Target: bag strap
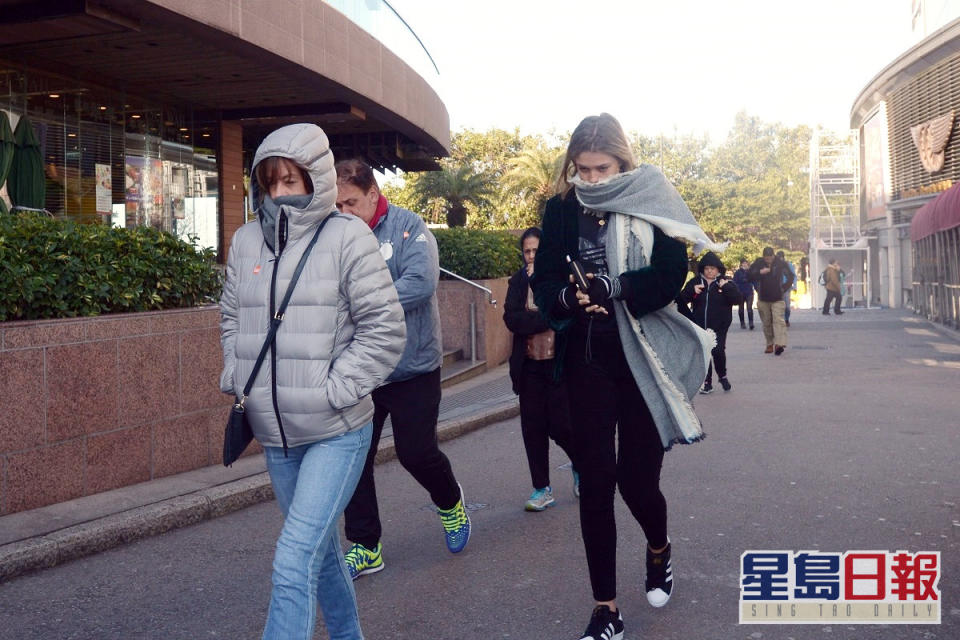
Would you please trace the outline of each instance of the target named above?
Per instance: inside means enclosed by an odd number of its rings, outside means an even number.
[[[243,390],[242,395],[237,404],[242,408],[246,398],[249,394],[261,366],[269,349],[275,338],[296,284],[302,272],[308,257],[318,239],[320,233],[327,222],[334,214],[332,213],[323,219],[301,257],[279,307],[271,321],[268,332],[253,369]]]

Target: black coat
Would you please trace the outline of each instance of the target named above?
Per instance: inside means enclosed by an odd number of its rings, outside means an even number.
[[[521,372],[526,355],[526,337],[540,333],[550,329],[546,321],[539,311],[531,311],[526,308],[527,294],[529,282],[525,266],[517,272],[510,278],[504,306],[503,318],[507,327],[513,334],[513,342],[511,354],[509,360],[509,371],[514,393],[519,394],[519,384]]]
[[[718,285],[718,278],[708,285],[702,273],[687,282],[678,299],[680,311],[699,326],[716,330],[726,330],[730,326],[732,318],[732,307],[738,305],[743,298],[736,284],[731,280],[727,279],[721,289]],[[695,288],[697,284],[705,286],[697,295]]]
[[[756,284],[758,301],[775,302],[783,300],[783,294],[792,287],[794,276],[785,261],[775,258],[770,266],[771,271],[766,274],[761,274],[760,270],[767,266],[762,256],[751,265],[749,276],[751,281]]]
[[[578,217],[581,207],[572,188],[566,197],[554,196],[546,204],[542,227],[543,231],[536,259],[532,284],[537,305],[548,320],[550,327],[557,331],[556,351],[559,366],[565,354],[568,329],[573,319],[574,311],[565,310],[558,300],[558,295],[569,283],[569,268],[564,256],[569,255],[575,259],[579,258],[579,234]],[[685,243],[665,235],[658,227],[654,226],[654,241],[648,266],[634,271],[628,271],[620,275],[623,290],[622,297],[630,313],[637,318],[664,307],[674,301],[682,288],[688,269]]]

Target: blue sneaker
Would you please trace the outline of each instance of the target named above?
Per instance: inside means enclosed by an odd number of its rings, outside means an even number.
[[[531,494],[525,505],[525,510],[537,512],[542,511],[555,504],[551,487],[548,486],[542,489],[535,489]]]
[[[447,547],[451,553],[458,553],[464,549],[469,539],[471,530],[471,522],[464,505],[462,487],[460,488],[461,498],[453,508],[447,510],[439,509],[437,510],[444,528]]]

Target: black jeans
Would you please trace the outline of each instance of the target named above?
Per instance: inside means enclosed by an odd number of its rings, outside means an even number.
[[[439,449],[436,430],[441,393],[439,369],[407,380],[388,384],[375,390],[372,395],[374,403],[373,430],[369,452],[358,485],[345,511],[345,533],[349,540],[372,549],[379,543],[382,531],[378,508],[374,476],[374,462],[378,444],[387,415],[391,415],[394,442],[398,459],[403,467],[427,490],[436,506],[442,509],[450,509],[460,500],[460,491],[448,459]]]
[[[606,336],[601,340],[594,336],[590,363],[585,358],[585,337],[578,332],[572,332],[566,354],[564,376],[567,382],[571,409],[574,449],[580,480],[580,521],[593,595],[598,602],[616,598],[616,558],[617,532],[614,510],[615,490],[619,487],[620,493],[653,549],[667,545],[667,505],[659,487],[660,473],[664,452],[660,437],[648,408],[632,376],[617,335]]]
[[[716,346],[711,350],[712,359],[708,366],[705,382],[712,382],[712,373],[715,367],[718,378],[724,378],[727,374],[725,344],[728,328],[714,329],[716,337]]]
[[[555,382],[553,378],[554,360],[536,360],[526,359],[522,365],[519,398],[522,435],[534,490],[550,486],[549,463],[549,439],[553,439],[573,462],[570,416],[566,386],[563,382]]]
[[[822,313],[829,314],[830,303],[835,300],[835,304],[834,313],[841,313],[842,294],[828,290],[822,310]]]
[[[738,310],[739,320],[742,326],[744,323],[744,307],[746,306],[750,326],[754,325],[753,305],[754,299],[754,293],[752,290],[750,293],[743,296],[743,300],[738,306]]]

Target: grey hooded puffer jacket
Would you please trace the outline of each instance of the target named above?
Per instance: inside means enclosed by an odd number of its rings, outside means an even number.
[[[277,253],[268,249],[258,220],[245,224],[234,235],[228,255],[225,283],[221,299],[221,338],[224,360],[220,383],[221,391],[240,396],[262,346],[270,323],[271,295],[274,309],[279,305],[300,258],[322,219],[331,216],[306,262],[278,332],[272,353],[268,353],[244,406],[256,439],[264,446],[282,446],[281,426],[289,448],[323,440],[363,426],[372,416],[373,404],[369,394],[387,378],[399,360],[405,345],[405,320],[393,282],[371,231],[359,218],[338,213],[335,207],[337,189],[334,161],[325,133],[313,124],[298,124],[280,128],[265,139],[256,152],[252,168],[269,156],[289,158],[307,170],[315,188],[309,205],[302,211],[284,204],[278,213],[274,243]]]

